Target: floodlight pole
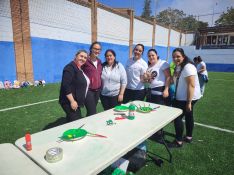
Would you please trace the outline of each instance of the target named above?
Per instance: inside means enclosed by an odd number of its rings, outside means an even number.
[[[212,23],[211,27],[213,27],[214,13],[215,15],[214,10],[214,9],[217,4],[217,1],[213,7],[212,19]]]

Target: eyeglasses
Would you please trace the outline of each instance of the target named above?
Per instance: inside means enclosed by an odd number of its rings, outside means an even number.
[[[143,50],[135,49],[133,50],[136,51],[137,51],[141,53],[143,52]]]
[[[97,51],[101,51],[101,48],[92,48],[92,49]]]

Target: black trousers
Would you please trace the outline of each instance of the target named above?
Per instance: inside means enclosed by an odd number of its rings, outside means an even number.
[[[141,90],[136,90],[126,89],[124,95],[123,103],[128,103],[130,101],[138,100],[143,101],[144,101],[144,100],[146,93],[145,89]]]
[[[100,94],[100,90],[95,91],[89,90],[88,91],[86,96],[85,105],[87,112],[86,116],[88,116],[93,115],[97,113],[96,108],[99,98]]]
[[[193,109],[194,106],[197,101],[198,100],[192,101],[192,110],[189,112],[186,111],[186,101],[181,101],[175,100],[174,104],[173,102],[173,107],[179,108],[183,110],[183,113],[178,117],[174,120],[174,123],[176,135],[176,140],[178,141],[182,141],[182,138],[184,129],[183,120],[182,122],[183,116],[185,116],[186,135],[186,136],[191,137],[192,137],[193,130],[194,126]]]
[[[151,94],[151,89],[147,89],[148,92],[147,93],[146,101],[152,103],[163,105],[167,105],[166,102],[167,98],[163,98],[163,96],[161,95],[155,95]],[[159,140],[159,138],[160,140],[162,136],[163,138],[163,129],[160,129],[159,131],[155,133],[152,137]]]
[[[101,102],[104,109],[105,110],[107,110],[113,108],[121,103],[118,102],[118,95],[116,96],[108,96],[100,95]]]
[[[146,101],[149,102],[158,104],[165,105],[166,104],[165,100],[167,99],[164,99],[162,95],[155,95],[151,94],[150,96],[147,96]]]
[[[61,106],[66,114],[66,121],[67,123],[70,122],[80,119],[81,119],[82,115],[81,117],[81,111],[79,106],[75,112],[71,107],[70,104],[61,104]]]

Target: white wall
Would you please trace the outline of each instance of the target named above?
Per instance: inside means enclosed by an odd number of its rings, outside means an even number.
[[[118,44],[123,45],[128,45],[129,43],[129,35],[130,19],[124,17],[110,12],[99,8],[97,10],[97,25],[98,41],[103,42]]]
[[[12,43],[13,39],[13,35],[12,24],[11,15],[10,4],[10,0],[0,0],[0,41],[11,41]]]
[[[153,29],[153,25],[146,23],[137,19],[134,19],[133,34],[133,44],[137,44],[140,43],[146,46],[147,46],[151,47],[152,45],[152,37]]]
[[[180,37],[180,33],[174,30],[171,30],[170,37],[170,46],[175,47],[179,47]]]
[[[167,47],[168,41],[168,29],[158,25],[156,25],[155,40],[155,45],[158,46],[162,46]]]
[[[193,43],[194,39],[194,34],[185,34],[185,41],[184,46],[189,46]]]
[[[182,32],[181,45],[181,46],[185,46],[185,41],[186,37],[185,39],[186,35],[183,33]]]
[[[91,40],[91,9],[71,2],[64,0],[29,0],[29,6],[30,28],[32,37],[38,37],[52,39],[90,44]]]
[[[195,46],[183,46],[185,47],[181,47],[184,49],[185,53],[188,57],[192,59],[197,56],[201,56],[202,59],[207,63],[212,63],[229,64],[234,64],[234,49],[203,49],[197,50],[196,51]]]

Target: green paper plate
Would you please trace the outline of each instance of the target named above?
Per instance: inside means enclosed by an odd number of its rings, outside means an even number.
[[[153,109],[154,108],[148,107],[139,107],[137,110],[138,112],[147,113],[151,112]]]
[[[82,129],[78,128],[80,129],[70,129],[64,132],[61,138],[63,140],[68,141],[72,141],[81,139],[85,137],[88,133],[86,130]]]
[[[121,106],[123,105],[119,106],[115,106],[114,110],[120,112],[128,111],[129,108],[126,106]]]

